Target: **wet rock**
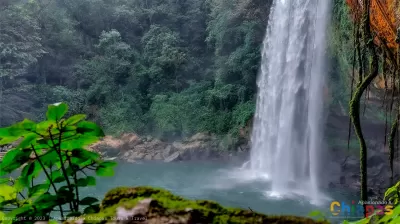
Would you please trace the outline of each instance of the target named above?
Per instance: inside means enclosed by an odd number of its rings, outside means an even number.
[[[144,160],[152,160],[153,156],[149,154],[147,154],[146,156],[145,154]]]
[[[180,154],[179,152],[176,152],[174,153],[170,156],[165,159],[164,162],[171,162],[179,160]]]
[[[136,161],[130,158],[126,160],[128,161],[126,162],[131,163],[136,163]]]
[[[165,159],[166,158],[170,155],[171,155],[172,149],[171,151],[172,147],[171,145],[168,145],[166,149],[165,147],[165,149],[162,153],[162,155]]]
[[[162,153],[158,153],[152,158],[155,160],[163,160],[163,158],[161,154]]]

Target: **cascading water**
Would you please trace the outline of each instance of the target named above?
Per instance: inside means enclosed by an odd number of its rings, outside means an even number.
[[[318,166],[320,146],[322,135],[324,80],[325,67],[324,62],[326,31],[330,5],[328,0],[275,0],[272,7],[266,35],[262,51],[261,73],[258,80],[258,89],[257,107],[253,125],[251,157],[249,165],[254,173],[261,173],[268,176],[271,182],[273,192],[280,195],[298,193],[316,199],[318,194]]]

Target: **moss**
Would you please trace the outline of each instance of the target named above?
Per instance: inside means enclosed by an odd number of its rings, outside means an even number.
[[[311,224],[318,223],[329,223],[327,222],[318,222],[308,218],[289,216],[269,216],[247,210],[223,207],[216,202],[203,200],[188,200],[174,195],[168,191],[162,189],[147,187],[137,187],[133,188],[125,187],[119,187],[108,192],[101,204],[101,209],[99,213],[86,215],[79,218],[86,223],[111,223],[113,218],[115,219],[117,208],[122,207],[126,209],[131,209],[138,205],[143,199],[152,198],[145,215],[148,223],[219,223],[223,224],[230,223],[280,223],[284,224],[299,223],[307,223]],[[78,223],[75,219],[64,223]],[[131,223],[137,223],[133,219]]]

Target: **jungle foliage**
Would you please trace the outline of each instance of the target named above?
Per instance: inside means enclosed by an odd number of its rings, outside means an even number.
[[[207,131],[222,134],[235,131],[249,120],[254,109],[254,97],[260,58],[260,46],[263,40],[269,10],[272,0],[180,0],[176,1],[160,0],[117,0],[113,1],[103,0],[7,0],[0,3],[0,48],[5,50],[0,51],[0,126],[9,125],[26,117],[35,120],[41,119],[42,109],[49,103],[63,101],[69,103],[71,112],[88,114],[89,119],[102,125],[108,133],[116,134],[127,131],[156,134],[160,136],[177,137],[201,131]]]

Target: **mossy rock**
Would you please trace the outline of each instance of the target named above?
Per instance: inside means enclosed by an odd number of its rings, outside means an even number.
[[[68,224],[77,223],[118,223],[128,223],[171,224],[187,224],[191,223],[198,224],[221,223],[219,224],[236,223],[265,223],[288,224],[303,223],[308,224],[327,223],[329,222],[315,221],[309,218],[290,216],[269,216],[247,210],[223,207],[217,203],[212,201],[198,200],[194,201],[185,199],[174,195],[166,190],[149,187],[119,187],[108,192],[102,202],[98,213],[85,215],[70,221],[63,222]]]

